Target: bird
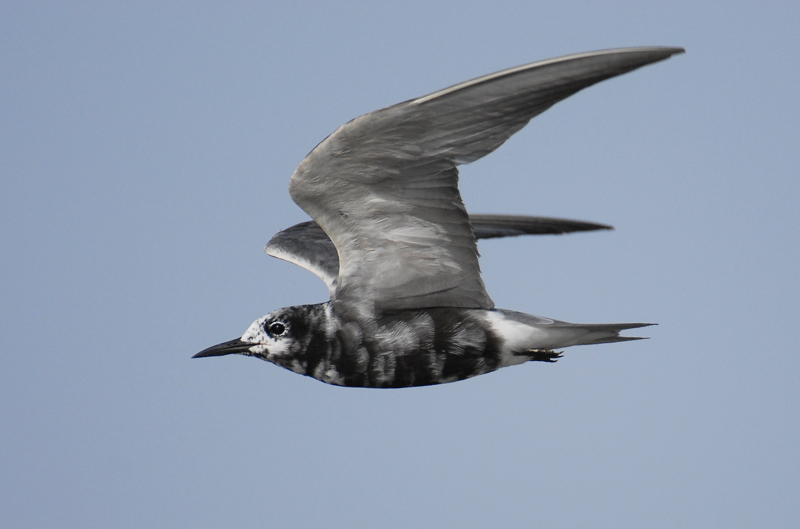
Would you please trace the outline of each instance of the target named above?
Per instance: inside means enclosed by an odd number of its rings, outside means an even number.
[[[610,229],[602,224],[538,217],[506,215],[469,215],[458,190],[458,167],[490,154],[535,117],[558,102],[591,85],[684,52],[683,48],[654,46],[613,49],[569,55],[503,70],[357,117],[335,130],[304,158],[289,179],[290,197],[313,219],[277,233],[267,245],[266,253],[303,267],[321,278],[329,288],[329,302],[281,308],[255,320],[240,337],[206,348],[193,357],[208,357],[235,354],[255,357],[329,384],[348,387],[403,388],[459,381],[530,361],[553,362],[561,358],[565,347],[637,340],[642,337],[622,336],[621,331],[653,325],[648,323],[576,324],[495,307],[480,276],[477,238]]]

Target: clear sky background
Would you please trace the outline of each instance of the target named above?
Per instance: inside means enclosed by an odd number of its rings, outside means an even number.
[[[800,2],[380,2],[171,3],[2,2],[0,20],[0,526],[18,528],[261,527],[480,528],[799,527],[800,523],[800,352],[798,348],[800,242]],[[308,218],[288,197],[288,178],[303,156],[336,127],[358,115],[500,69],[570,53],[637,45],[684,45],[688,53],[589,88],[546,112],[489,157],[462,169],[462,193],[470,212],[552,215],[613,224],[613,232],[486,241],[480,244],[485,282],[497,306],[578,322],[654,321],[647,341],[569,349],[556,365],[532,363],[454,384],[402,391],[336,388],[247,357],[189,359],[206,346],[239,336],[255,318],[280,306],[325,301],[327,289],[313,274],[263,254],[263,246],[276,231]]]

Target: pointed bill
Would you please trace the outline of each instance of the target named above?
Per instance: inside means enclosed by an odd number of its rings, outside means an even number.
[[[252,343],[247,343],[238,338],[215,345],[205,349],[195,355],[191,358],[209,357],[214,356],[222,356],[232,354],[239,354],[246,353],[255,345]]]

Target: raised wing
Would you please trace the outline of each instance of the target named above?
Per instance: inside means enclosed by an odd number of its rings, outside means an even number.
[[[335,292],[335,286],[339,271],[339,259],[336,247],[324,231],[313,221],[308,221],[293,226],[278,233],[270,240],[265,249],[268,255],[290,262],[310,271],[322,279],[333,296]],[[476,214],[469,217],[476,239],[507,237],[523,235],[560,234],[581,231],[604,230],[614,229],[610,226],[582,221],[543,217],[507,215]]]
[[[311,151],[296,169],[290,183],[290,195],[328,234],[339,252],[340,269],[333,302],[353,306],[361,312],[387,311],[436,307],[493,308],[480,276],[476,243],[457,186],[457,166],[478,159],[493,151],[534,117],[557,102],[593,84],[683,52],[680,48],[649,47],[603,51],[562,57],[505,70],[356,118],[338,129]]]

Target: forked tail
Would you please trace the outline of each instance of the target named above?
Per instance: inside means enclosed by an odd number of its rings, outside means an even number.
[[[593,324],[571,323],[503,309],[496,309],[492,312],[499,316],[494,322],[495,327],[503,337],[510,349],[517,352],[539,349],[546,350],[554,350],[577,345],[587,345],[619,342],[644,339],[643,337],[620,336],[621,331],[655,325],[651,323],[607,323]]]
[[[645,337],[620,336],[620,332],[624,330],[650,326],[657,324],[647,323],[628,323],[606,324],[575,324],[563,323],[567,327],[571,327],[571,330],[576,331],[579,329],[585,333],[575,333],[576,342],[570,345],[587,345],[609,343],[645,339],[649,339]],[[560,326],[557,322],[554,327]]]

